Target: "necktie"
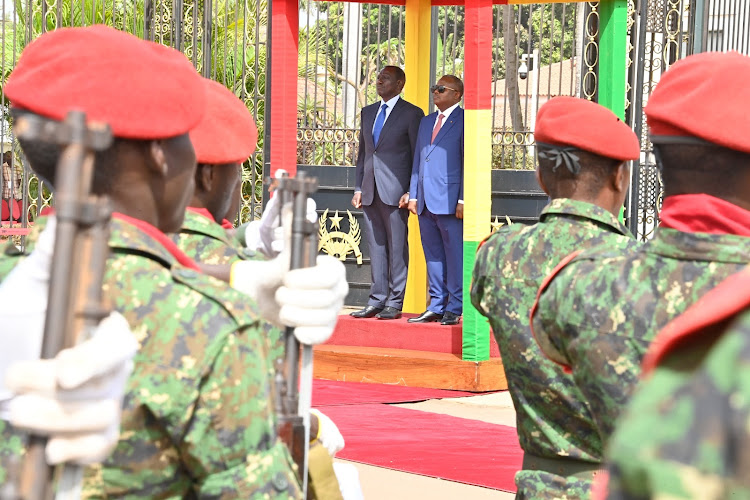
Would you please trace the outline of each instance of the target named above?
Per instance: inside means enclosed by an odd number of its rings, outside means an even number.
[[[379,113],[376,118],[373,130],[373,136],[374,144],[377,145],[379,138],[381,132],[384,125],[386,115],[387,105],[386,103],[383,103],[380,109]]]
[[[431,145],[433,143],[441,128],[442,122],[444,116],[442,113],[438,115],[438,119],[436,124],[433,130],[431,141]]]

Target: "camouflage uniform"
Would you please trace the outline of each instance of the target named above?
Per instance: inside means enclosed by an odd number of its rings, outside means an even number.
[[[196,261],[201,263],[215,265],[231,263],[240,260],[261,258],[261,256],[250,250],[239,245],[238,241],[230,237],[222,226],[206,216],[188,209],[185,214],[185,218],[179,233],[170,235],[181,250]]]
[[[128,382],[122,417],[120,443],[104,463],[87,471],[84,498],[126,497],[135,498],[300,498],[300,492],[288,451],[277,435],[272,392],[272,368],[268,351],[268,341],[272,328],[260,319],[253,303],[222,283],[179,265],[173,256],[154,238],[122,220],[113,219],[110,241],[111,252],[103,287],[114,308],[125,316],[140,344],[133,373]]]
[[[740,312],[732,311],[727,314],[722,311],[731,299],[713,293],[705,298],[718,297],[714,304],[704,300],[679,319],[684,320],[692,313],[698,313],[700,325],[694,331],[679,335],[680,341],[665,349],[657,366],[641,384],[618,423],[618,427],[610,442],[608,456],[610,463],[610,498],[663,498],[678,499],[701,498],[750,498],[750,427],[750,386],[747,382],[750,378],[750,312],[748,308],[747,291],[750,287],[750,275],[746,270],[741,283],[734,282],[727,291],[729,295],[745,295]],[[705,320],[717,311],[722,315]],[[657,348],[661,335],[653,345]]]
[[[472,304],[484,315],[488,317],[501,354],[510,392],[515,405],[519,440],[526,453],[549,458],[563,457],[595,464],[602,461],[603,452],[598,433],[593,426],[589,409],[571,377],[542,355],[529,330],[529,311],[542,281],[560,260],[575,250],[600,245],[619,248],[635,243],[628,230],[609,212],[593,204],[567,199],[554,199],[542,212],[539,223],[532,226],[515,225],[502,227],[484,242],[477,253],[471,289]],[[590,481],[574,477],[563,477],[540,471],[524,470],[516,474],[516,483],[520,498],[582,498],[588,494]]]
[[[657,332],[725,278],[743,268],[750,260],[749,238],[734,235],[681,232],[673,229],[659,228],[654,238],[643,245],[623,252],[593,252],[579,256],[558,273],[541,296],[532,326],[536,338],[543,352],[553,360],[571,369],[575,380],[589,404],[604,445],[613,431],[615,421],[628,399],[641,371],[641,360]]]

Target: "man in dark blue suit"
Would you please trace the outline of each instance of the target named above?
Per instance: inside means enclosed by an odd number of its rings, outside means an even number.
[[[352,201],[354,208],[363,208],[365,231],[369,246],[372,280],[368,305],[363,309],[350,314],[355,317],[360,318],[396,319],[400,317],[405,293],[409,252],[407,234],[409,185],[419,123],[424,114],[422,110],[399,97],[406,80],[403,70],[394,66],[385,66],[378,75],[376,85],[377,91],[382,100],[365,107],[361,110],[361,130],[357,163],[355,191]]]
[[[463,92],[463,82],[454,75],[445,75],[432,87],[433,101],[439,111],[424,117],[420,124],[412,173],[408,207],[411,212],[419,215],[421,238],[427,265],[430,300],[427,310],[419,316],[408,320],[412,323],[440,321],[442,325],[458,325],[462,313],[463,265],[463,148],[464,110],[459,105]]]

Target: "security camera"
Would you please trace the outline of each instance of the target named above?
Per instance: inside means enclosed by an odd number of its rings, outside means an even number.
[[[519,78],[523,80],[525,80],[528,76],[528,67],[525,61],[523,61],[520,65],[518,69]]]
[[[520,64],[518,69],[519,77],[523,80],[524,80],[528,77],[528,73],[529,69],[527,64],[528,58],[528,54],[522,54],[521,57],[521,64]]]

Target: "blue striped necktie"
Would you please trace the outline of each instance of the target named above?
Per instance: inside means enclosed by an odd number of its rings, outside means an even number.
[[[373,136],[374,144],[377,145],[385,120],[387,107],[388,107],[386,103],[383,103],[380,109],[379,113],[376,118],[373,130]]]

